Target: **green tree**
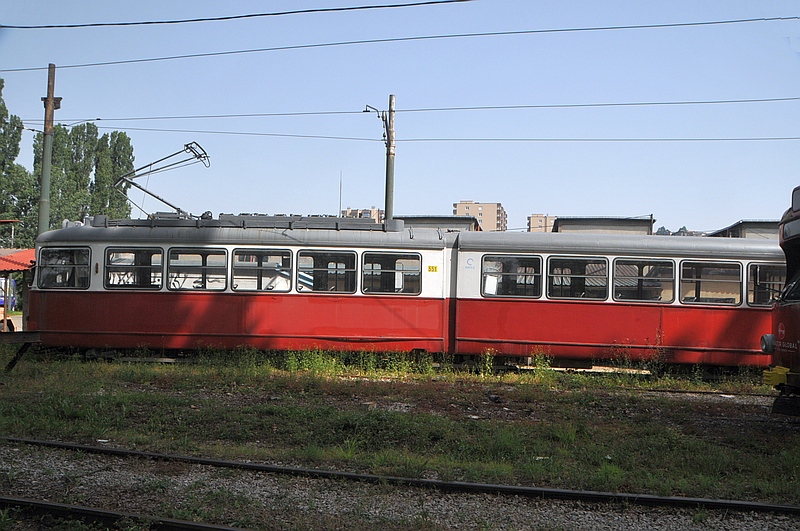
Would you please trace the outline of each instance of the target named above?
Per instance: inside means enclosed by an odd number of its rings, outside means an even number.
[[[127,134],[123,132],[115,131],[109,134],[105,134],[97,141],[94,179],[91,186],[91,213],[96,214],[104,214],[114,219],[130,217],[131,207],[125,194],[130,185],[126,183],[122,186],[115,188],[114,184],[120,176],[133,171],[133,147]]]
[[[8,174],[3,177],[3,182],[0,186],[0,192],[3,197],[4,207],[0,215],[4,219],[14,219],[19,221],[14,228],[14,237],[13,246],[10,240],[10,230],[3,237],[0,246],[23,248],[33,247],[37,235],[38,225],[38,208],[39,184],[37,180],[29,171],[19,164],[13,164]]]
[[[118,177],[133,170],[133,148],[129,137],[124,133],[117,131],[98,137],[98,129],[94,123],[86,123],[69,129],[61,125],[54,126],[51,166],[50,227],[58,227],[63,220],[82,220],[85,216],[103,214],[113,218],[129,217],[131,211],[125,195],[129,186],[125,184],[115,189],[114,184]],[[43,135],[38,133],[34,141],[34,173],[41,174]]]
[[[672,233],[664,226],[660,226],[662,227],[659,227],[656,233],[656,235],[669,235]]]
[[[81,220],[88,215],[104,214],[114,218],[130,217],[131,209],[126,196],[129,185],[113,186],[119,177],[133,170],[134,152],[130,138],[123,132],[116,131],[99,136],[97,126],[92,123],[85,123],[69,129],[61,124],[54,127],[51,173],[50,228],[59,227],[64,219]],[[20,221],[15,228],[14,247],[32,247],[37,236],[43,137],[40,132],[34,139],[34,173],[14,161],[18,158],[24,126],[20,118],[10,114],[2,97],[4,81],[0,78],[0,219],[15,219]],[[9,230],[0,233],[0,246],[10,246]]]
[[[0,172],[4,177],[10,171],[11,167],[19,154],[23,127],[22,121],[18,116],[10,115],[2,97],[2,92],[4,85],[4,81],[0,78]]]
[[[93,164],[86,161],[86,152],[93,149],[85,146],[88,137],[87,124],[83,124],[76,127],[71,131],[62,125],[54,125],[53,136],[50,181],[50,227],[58,226],[62,220],[82,220],[88,213],[89,189],[90,175]],[[36,135],[34,142],[34,173],[41,176],[44,135],[40,133]],[[96,140],[96,127],[92,127],[94,131]]]
[[[32,246],[35,237],[37,220],[36,213],[36,202],[38,195],[35,180],[31,174],[22,166],[14,162],[19,154],[23,128],[23,123],[19,117],[10,114],[2,97],[4,81],[0,78],[0,218],[21,220],[15,228],[13,245],[17,247]],[[10,237],[11,233],[10,229],[1,233],[0,246],[11,246]],[[32,230],[28,224],[33,221]]]

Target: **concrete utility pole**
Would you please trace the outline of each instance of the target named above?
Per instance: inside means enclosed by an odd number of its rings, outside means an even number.
[[[395,142],[394,120],[395,110],[395,94],[389,95],[389,106],[388,115],[384,115],[384,123],[386,135],[386,146],[387,150],[386,163],[386,179],[385,202],[385,221],[390,223],[393,219],[394,178]]]
[[[48,82],[47,97],[43,98],[45,110],[44,131],[42,161],[42,168],[39,207],[38,236],[49,230],[50,204],[50,183],[52,156],[54,117],[54,111],[60,108],[61,97],[54,97],[55,77],[55,65],[51,63],[48,69]]]

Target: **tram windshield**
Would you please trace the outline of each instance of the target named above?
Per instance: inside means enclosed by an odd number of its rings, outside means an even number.
[[[781,301],[791,302],[795,302],[800,301],[800,271],[796,271],[792,278],[787,282],[785,287],[781,296]]]

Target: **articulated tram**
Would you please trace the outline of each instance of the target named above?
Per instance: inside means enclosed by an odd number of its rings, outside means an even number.
[[[84,349],[146,349],[183,351],[211,347],[230,349],[243,345],[266,350],[321,348],[337,350],[418,351],[449,354],[456,359],[490,353],[511,363],[525,363],[537,355],[550,357],[554,363],[595,363],[622,356],[635,360],[659,358],[668,363],[728,366],[768,366],[772,356],[760,350],[759,337],[771,331],[771,305],[785,280],[785,259],[777,242],[742,239],[585,234],[456,232],[381,224],[347,219],[222,215],[217,219],[182,219],[157,216],[146,220],[111,220],[101,215],[43,234],[38,239],[35,277],[30,293],[29,330],[38,330],[43,344]]]

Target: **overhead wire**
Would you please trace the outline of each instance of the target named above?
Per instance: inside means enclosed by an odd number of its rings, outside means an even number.
[[[94,120],[98,121],[136,121],[159,120],[198,119],[242,118],[259,117],[281,117],[314,116],[345,115],[364,114],[362,109],[357,111],[310,111],[288,112],[260,113],[222,114],[210,115],[187,115],[139,117],[105,118],[99,117]]]
[[[490,143],[633,143],[642,142],[647,143],[668,142],[744,142],[767,141],[795,141],[800,140],[800,136],[776,136],[772,137],[674,137],[652,138],[562,138],[528,137],[515,138],[511,137],[499,138],[482,137],[420,138],[396,138],[396,143],[425,143],[464,142],[477,143],[481,142]],[[264,132],[208,130],[150,128],[121,128],[125,131],[157,132],[164,133],[181,133],[244,136],[286,138],[373,142],[384,142],[383,138],[375,138],[295,134],[269,133]],[[111,127],[98,127],[98,129],[115,129]]]
[[[148,26],[153,25],[170,25],[190,23],[215,22],[247,19],[305,14],[340,12],[404,8],[469,2],[473,0],[430,0],[417,2],[393,4],[378,4],[359,6],[354,6],[323,8],[314,8],[265,13],[255,13],[249,14],[186,19],[168,20],[123,22],[97,23],[56,24],[36,25],[20,25],[0,24],[0,29],[34,30],[49,29],[66,29],[112,27]]]
[[[698,142],[743,142],[766,141],[795,141],[800,140],[800,136],[788,136],[784,137],[688,137],[644,138],[454,138],[420,138],[396,139],[396,143],[422,143],[445,142],[461,142],[534,143],[641,143]]]
[[[792,136],[771,136],[769,137],[696,137],[612,138],[569,138],[523,137],[519,138],[507,137],[498,138],[484,137],[446,137],[396,138],[397,143],[432,143],[457,142],[526,143],[545,142],[580,143],[605,142],[609,143],[662,142],[743,142],[766,141],[800,141],[800,137]],[[290,133],[276,133],[252,131],[141,127],[116,127],[97,125],[97,129],[166,133],[183,133],[234,136],[245,136],[348,141],[369,142],[384,142],[384,138],[378,138]],[[126,120],[141,120],[193,118],[203,118],[198,115],[188,117],[153,117],[118,119],[104,119],[105,123]],[[491,107],[426,109],[427,111],[485,110]],[[800,98],[776,98],[774,99],[744,100],[738,101],[792,101]],[[41,131],[25,126],[25,130],[41,134]],[[215,116],[206,116],[204,118],[212,118]]]
[[[434,40],[466,38],[509,36],[560,33],[631,30],[640,29],[656,29],[724,25],[760,22],[799,20],[798,16],[791,17],[768,17],[714,21],[679,23],[649,24],[547,29],[465,33],[367,39],[321,43],[292,45],[214,52],[186,54],[136,59],[118,60],[76,64],[59,65],[59,69],[69,69],[146,63],[164,61],[269,52],[371,44],[377,44]],[[46,67],[32,67],[0,69],[0,72],[23,72],[47,70]]]
[[[763,17],[716,21],[629,25],[471,33],[361,40],[287,46],[137,59],[60,66],[60,68],[76,68],[125,64],[260,52],[348,45],[441,39],[574,32],[687,27],[734,24],[771,21],[796,20],[800,17]],[[667,105],[706,105],[742,103],[797,101],[800,97],[729,100],[657,102],[625,102],[611,103],[507,105],[398,109],[394,112],[405,113],[537,109],[623,107]],[[401,142],[667,142],[797,140],[797,137],[748,137],[744,138],[651,138],[647,139],[623,138],[436,138],[397,139]],[[109,118],[105,121],[130,121],[261,117],[312,116],[357,114],[364,111],[326,111],[318,112],[262,113],[181,116]],[[119,23],[125,25],[197,22],[316,12],[414,6],[453,3],[460,0],[450,0],[376,6],[357,6],[316,10],[302,10],[202,19],[188,19],[172,21],[156,21],[137,23]],[[237,135],[360,141],[382,141],[369,138],[318,135],[288,134],[238,131],[219,131],[143,128],[126,128],[130,130],[158,132],[188,132],[202,134]],[[0,70],[6,72],[42,70],[38,67],[32,68]],[[95,24],[71,26],[89,27]]]
[[[683,137],[631,138],[548,138],[544,137],[502,138],[477,137],[413,138],[397,138],[398,143],[470,142],[541,143],[580,143],[605,142],[609,143],[638,142],[730,142],[791,141],[800,140],[800,137],[788,136],[773,136],[769,137]],[[767,103],[800,101],[800,97],[778,97],[719,100],[695,100],[656,102],[629,102],[603,103],[494,105],[449,107],[437,107],[397,109],[396,113],[477,111],[498,110],[584,108],[651,106],[702,105]],[[266,132],[170,128],[122,127],[127,131],[245,136],[372,142],[383,142],[383,139],[374,138],[309,134],[271,133]],[[94,120],[105,122],[196,119],[316,116],[347,115],[364,114],[360,111],[313,111],[204,115],[132,117],[116,118],[97,118]],[[100,129],[119,129],[119,127],[96,126]],[[83,119],[75,123],[81,123],[91,120]],[[37,119],[26,122],[38,123]]]
[[[800,101],[800,97],[781,97],[775,98],[731,99],[727,100],[696,100],[653,102],[624,102],[590,103],[552,104],[529,104],[507,105],[480,106],[443,107],[433,108],[399,109],[395,112],[407,112],[411,113],[420,112],[470,111],[495,110],[553,109],[570,108],[592,108],[615,107],[660,106],[703,105],[733,104],[746,103],[762,103]]]
[[[795,20],[800,17],[792,16],[697,22],[527,30],[415,36],[304,44],[122,60],[66,65],[59,65],[61,69],[97,67],[246,54],[347,46],[452,39],[565,33],[694,27]],[[398,143],[486,142],[499,143],[600,143],[713,142],[740,142],[795,141],[800,140],[798,136],[775,136],[771,137],[602,138],[479,138],[397,138]],[[539,109],[697,105],[782,102],[799,101],[800,97],[729,100],[648,102],[497,105],[395,109],[396,113],[415,113]],[[40,29],[78,27],[126,26],[204,22],[329,11],[344,11],[454,3],[471,0],[441,0],[435,1],[388,5],[289,11],[284,12],[170,21],[73,25],[32,26],[28,27],[0,25],[0,29]],[[153,132],[256,136],[267,137],[370,142],[385,142],[378,138],[213,130],[200,130],[130,127],[125,130]],[[353,115],[364,113],[360,111],[351,111],[226,114],[213,115],[98,118],[97,121],[128,121],[270,117]],[[46,71],[47,67],[0,69],[0,72]],[[100,130],[113,128],[97,126]]]
[[[333,136],[321,135],[291,134],[236,131],[190,130],[182,129],[124,127],[122,130],[127,131],[159,132],[176,133],[210,134],[221,135],[256,136],[270,137],[312,139],[335,140],[357,141],[372,142],[385,142],[381,139],[358,137]],[[98,129],[120,129],[111,127],[98,126]]]
[[[456,112],[502,110],[551,109],[578,108],[598,108],[664,106],[737,104],[787,102],[800,101],[800,97],[777,97],[771,98],[730,99],[726,100],[695,100],[673,101],[576,103],[554,104],[528,104],[434,107],[395,109],[396,113]],[[258,118],[269,117],[330,116],[355,115],[364,114],[364,110],[352,111],[312,111],[224,114],[120,117],[63,120],[68,122],[75,121],[79,123],[91,121],[103,121],[108,122],[131,121],[179,120],[202,119]],[[25,120],[29,122],[36,123],[41,120]]]

